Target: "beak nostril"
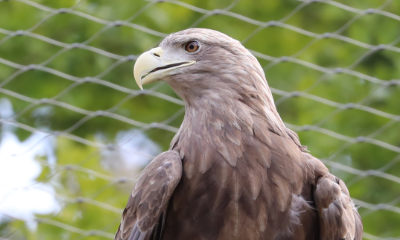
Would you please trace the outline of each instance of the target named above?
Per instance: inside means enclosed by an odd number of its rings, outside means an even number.
[[[159,57],[160,57],[160,55],[156,53],[153,53],[154,56]]]

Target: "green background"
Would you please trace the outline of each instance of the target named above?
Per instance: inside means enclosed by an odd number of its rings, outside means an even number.
[[[52,184],[63,207],[59,213],[36,217],[39,223],[36,230],[30,231],[22,221],[12,218],[0,224],[0,235],[9,239],[106,239],[116,231],[122,210],[126,203],[132,183],[121,181],[121,176],[101,165],[102,153],[113,149],[117,132],[139,128],[165,151],[170,142],[183,118],[182,103],[167,84],[157,82],[147,87],[145,92],[139,92],[132,75],[133,62],[139,54],[157,45],[168,34],[194,26],[218,30],[238,39],[257,56],[264,69],[281,117],[289,127],[298,132],[303,145],[307,145],[312,154],[325,162],[332,172],[346,182],[362,216],[367,239],[393,238],[400,239],[400,7],[400,1],[366,0],[348,0],[309,2],[289,0],[198,0],[153,2],[137,0],[83,0],[79,2],[68,0],[2,1],[0,7],[0,98],[8,98],[12,103],[16,117],[9,121],[19,124],[15,131],[21,141],[32,134],[28,126],[60,134],[56,139],[56,170],[50,168],[47,159],[37,158],[44,169],[36,181]],[[49,105],[51,110],[43,115],[34,114],[35,109]],[[134,179],[141,169],[137,170],[127,177]],[[103,143],[99,143],[97,134],[103,135]]]

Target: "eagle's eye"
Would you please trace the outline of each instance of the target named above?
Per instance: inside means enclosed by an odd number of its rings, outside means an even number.
[[[190,53],[196,52],[199,48],[200,46],[198,42],[196,41],[192,41],[188,42],[185,46],[185,50]]]

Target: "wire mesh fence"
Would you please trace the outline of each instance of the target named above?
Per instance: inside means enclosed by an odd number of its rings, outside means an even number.
[[[364,221],[364,239],[400,239],[400,1],[332,1],[328,0],[296,1],[177,1],[173,0],[153,1],[90,1],[0,0],[0,119],[2,131],[0,146],[0,229],[0,239],[112,239],[131,188],[141,170],[159,152],[167,149],[183,118],[183,103],[165,83],[156,83],[142,91],[136,87],[132,75],[132,67],[139,53],[156,46],[169,33],[191,27],[206,27],[222,31],[241,41],[259,60],[263,67],[280,113],[287,126],[299,133],[300,138],[313,155],[323,160],[333,173],[345,181]]]

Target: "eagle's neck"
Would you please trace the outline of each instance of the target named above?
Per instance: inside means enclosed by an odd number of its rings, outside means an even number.
[[[243,143],[245,136],[253,135],[253,129],[256,122],[263,122],[266,129],[282,136],[287,136],[286,129],[282,121],[276,112],[275,107],[271,109],[269,106],[264,106],[259,98],[249,99],[248,97],[226,98],[222,95],[215,95],[211,96],[203,97],[197,99],[191,103],[185,102],[185,116],[181,126],[178,132],[171,143],[171,148],[179,151],[182,149],[184,153],[185,146],[190,147],[196,143],[192,143],[193,139],[195,138],[208,143],[216,145],[221,142],[224,144],[233,144],[239,146]]]
[[[287,130],[276,109],[273,98],[262,69],[255,58],[250,53],[242,57],[255,64],[237,64],[233,72],[232,68],[228,69],[220,68],[220,71],[207,71],[197,72],[183,76],[179,75],[175,76],[167,81],[178,95],[185,101],[185,118],[179,131],[173,140],[172,147],[178,142],[189,141],[192,135],[200,136],[202,140],[212,142],[220,142],[216,138],[232,141],[225,135],[233,129],[236,136],[233,142],[242,141],[239,135],[248,134],[244,131],[252,132],[255,122],[259,121],[263,122],[263,128],[281,136],[288,137]]]
[[[238,121],[244,122],[251,127],[252,123],[251,118],[256,117],[265,120],[268,124],[270,129],[281,135],[285,130],[285,126],[275,106],[273,98],[265,79],[256,87],[247,85],[236,85],[226,84],[225,88],[204,90],[189,95],[183,96],[185,103],[185,123],[197,125],[203,125],[208,128],[215,123],[219,121],[236,127]],[[247,116],[243,116],[244,112]]]

